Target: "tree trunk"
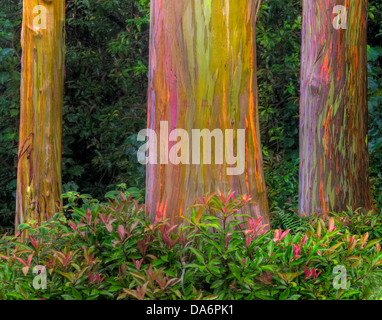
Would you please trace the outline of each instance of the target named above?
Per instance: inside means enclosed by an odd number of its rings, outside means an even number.
[[[158,154],[154,156],[156,163],[147,164],[146,208],[153,221],[169,219],[171,224],[183,222],[180,216],[189,214],[188,208],[195,203],[193,199],[220,189],[222,192],[235,191],[236,195],[245,194],[251,195],[255,203],[241,212],[257,218],[263,217],[263,223],[269,224],[267,199],[262,162],[262,153],[260,139],[257,94],[255,27],[260,0],[151,0],[150,62],[148,100],[148,128],[154,130],[158,139]],[[189,152],[189,164],[187,164],[186,138],[181,138],[181,155],[184,161],[177,165],[167,159],[166,152],[174,147],[175,141],[170,141],[167,146],[168,133],[176,128],[185,130],[194,145]],[[202,151],[205,145],[197,146],[197,139],[192,139],[194,129],[207,130],[221,129],[224,136],[224,143],[234,140],[233,144],[214,144],[220,141],[219,134],[211,145],[211,150]],[[232,167],[226,153],[232,146],[234,150],[244,150],[238,162],[242,161],[244,170],[233,173],[227,170]],[[168,121],[168,132],[160,131],[160,121]],[[212,155],[211,165],[202,158],[208,154]],[[233,129],[233,140],[225,130]],[[200,152],[200,165],[196,160]],[[238,129],[245,133],[241,136]],[[224,162],[220,161],[224,153]]]
[[[300,196],[299,213],[309,215],[315,212],[326,214],[330,211],[340,212],[350,206],[354,209],[361,208],[368,210],[372,209],[368,177],[368,146],[367,142],[368,126],[367,81],[367,26],[368,0],[353,0],[339,1],[331,0],[319,1],[303,0],[301,88],[300,119]],[[339,20],[341,13],[333,9],[339,4],[344,5],[347,9]]]
[[[38,222],[45,221],[53,215],[61,203],[61,129],[63,94],[64,62],[64,36],[65,0],[24,0],[21,44],[23,52],[22,61],[21,86],[21,110],[19,144],[16,213],[15,226],[33,219]]]

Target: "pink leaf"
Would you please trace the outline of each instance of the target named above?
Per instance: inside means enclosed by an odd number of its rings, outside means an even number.
[[[99,213],[99,216],[102,222],[105,224],[107,223],[105,216],[101,213]]]
[[[34,252],[32,253],[28,256],[27,265],[29,266],[31,262],[34,255]]]
[[[281,240],[289,233],[290,229],[288,229],[282,233],[280,239]]]
[[[88,207],[86,211],[86,216],[88,225],[90,225],[92,220],[92,214],[90,209]]]
[[[117,229],[119,235],[121,239],[122,242],[126,233],[126,230],[124,226],[123,225],[119,225],[118,227],[118,231]]]
[[[235,192],[236,191],[232,191],[228,196],[225,203],[226,205],[230,199],[231,198],[235,199],[233,197],[233,196]]]
[[[34,248],[37,249],[37,244],[33,237],[31,236],[29,236],[29,239]]]
[[[69,226],[74,230],[78,232],[77,227],[72,221],[69,221]]]
[[[201,204],[203,204],[203,202],[199,200],[194,198],[193,200]]]
[[[17,257],[15,258],[20,261],[20,262],[26,266],[27,266],[26,262],[24,262],[21,258]]]
[[[256,223],[253,229],[256,230],[256,229],[260,223],[262,221],[263,217],[259,217],[261,218],[257,219]]]

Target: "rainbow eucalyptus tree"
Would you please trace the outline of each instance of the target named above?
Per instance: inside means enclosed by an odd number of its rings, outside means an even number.
[[[368,124],[367,85],[367,26],[368,0],[348,0],[344,1],[328,0],[303,0],[301,87],[300,118],[300,197],[299,211],[308,215],[314,212],[325,213],[346,210],[348,205],[355,209],[361,207],[367,210],[372,209],[368,178],[368,146],[367,142]]]
[[[263,223],[269,224],[267,198],[262,163],[262,157],[259,128],[257,93],[256,62],[255,27],[260,0],[151,0],[150,60],[148,100],[148,128],[155,132],[155,137],[151,137],[153,149],[148,150],[150,161],[147,166],[146,201],[146,210],[153,220],[169,219],[172,224],[182,222],[181,216],[189,214],[188,208],[195,203],[193,199],[218,190],[225,192],[232,190],[239,194],[250,194],[255,203],[241,212],[256,218],[263,217]],[[175,160],[171,162],[171,153]]]
[[[64,61],[64,38],[65,0],[24,0],[21,44],[22,48],[21,97],[20,127],[19,142],[16,215],[15,222],[16,226],[31,219],[41,222],[50,218],[60,204],[61,184],[61,128],[63,93]]]

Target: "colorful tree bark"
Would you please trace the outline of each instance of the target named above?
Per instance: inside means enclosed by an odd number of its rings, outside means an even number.
[[[250,194],[255,203],[241,212],[257,218],[263,216],[263,223],[269,223],[267,199],[262,163],[262,155],[259,131],[257,92],[255,26],[260,0],[152,0],[151,8],[150,62],[148,100],[148,128],[156,131],[161,152],[171,149],[175,142],[170,141],[168,146],[162,145],[168,137],[167,133],[160,135],[160,121],[168,121],[168,132],[176,128],[185,130],[191,138],[193,129],[224,130],[233,129],[233,150],[238,150],[238,129],[245,129],[245,166],[244,173],[239,175],[227,175],[227,156],[221,164],[215,159],[226,150],[217,149],[213,142],[211,147],[212,159],[211,164],[204,163],[196,164],[190,159],[190,164],[163,163],[164,153],[156,155],[157,164],[147,164],[146,205],[147,212],[153,220],[169,219],[172,224],[183,222],[182,215],[189,214],[188,208],[195,203],[193,199],[218,190],[225,192],[232,190],[238,194]],[[192,153],[197,151],[192,147]]]
[[[24,0],[21,44],[23,52],[22,61],[21,86],[21,103],[18,166],[16,217],[15,222],[16,226],[31,219],[41,222],[51,217],[60,205],[61,185],[61,128],[63,93],[64,65],[64,38],[65,0]]]
[[[301,88],[300,117],[300,196],[299,212],[310,215],[314,212],[324,213],[346,210],[348,205],[354,209],[359,208],[372,209],[368,178],[368,146],[367,142],[368,124],[367,85],[367,50],[366,45],[368,5],[368,0],[323,0],[317,1],[303,0]],[[341,13],[333,9],[338,5],[343,5],[348,10]]]

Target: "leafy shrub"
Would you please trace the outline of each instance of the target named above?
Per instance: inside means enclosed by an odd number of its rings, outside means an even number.
[[[279,210],[289,210],[290,209],[295,210],[298,206],[298,188],[299,160],[295,159],[290,161],[279,159],[275,156],[266,156],[264,160],[264,168],[267,190],[268,188],[269,209],[270,211]]]
[[[365,233],[369,233],[370,239],[376,239],[382,237],[382,220],[381,214],[377,214],[373,211],[365,212],[361,210],[353,210],[350,207],[347,212],[337,213],[331,213],[337,217],[338,223],[342,223],[346,225],[350,233],[358,235],[361,235]]]
[[[109,193],[107,204],[74,192],[64,195],[69,201],[64,213],[58,213],[50,220],[38,226],[35,221],[20,225],[20,235],[28,233],[26,237],[4,235],[0,240],[0,299],[140,299],[302,299],[365,299],[379,297],[375,288],[381,279],[380,268],[382,256],[378,239],[370,240],[367,232],[363,234],[359,227],[358,234],[351,234],[349,227],[341,219],[313,217],[309,230],[293,234],[288,230],[266,230],[266,226],[241,213],[240,208],[250,204],[250,197],[218,194],[209,195],[198,200],[185,224],[171,226],[165,222],[153,222],[145,216],[142,205],[127,191]],[[347,289],[338,289],[333,288],[334,266],[342,265],[347,271]],[[38,265],[45,267],[47,276],[46,290],[36,289],[31,285],[36,275],[31,271]]]

